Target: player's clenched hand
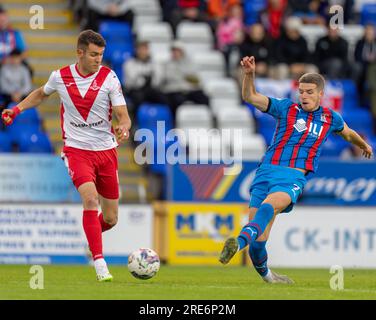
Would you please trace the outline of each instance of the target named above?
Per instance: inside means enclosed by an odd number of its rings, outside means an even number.
[[[129,138],[129,131],[128,126],[119,124],[115,127],[115,131],[117,142],[120,143],[124,141],[124,140]]]
[[[5,125],[10,125],[13,123],[13,119],[20,113],[20,109],[17,107],[15,107],[11,109],[7,109],[3,110],[2,115],[2,119]]]
[[[249,57],[247,56],[243,58],[240,63],[242,67],[244,73],[247,74],[251,74],[255,72],[256,67],[255,60],[254,56]]]
[[[371,146],[367,144],[364,148],[361,148],[363,152],[363,156],[368,159],[372,158],[373,154],[373,150]]]

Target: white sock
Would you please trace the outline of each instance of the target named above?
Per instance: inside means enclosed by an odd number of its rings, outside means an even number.
[[[102,258],[98,259],[97,258],[94,262],[94,266],[97,274],[103,275],[104,274],[109,272],[107,265],[104,259]]]
[[[270,271],[269,267],[266,275],[262,277],[264,281],[268,282],[272,282],[273,280],[273,276],[271,270]]]

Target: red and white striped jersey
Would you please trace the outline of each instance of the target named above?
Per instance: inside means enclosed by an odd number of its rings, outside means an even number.
[[[119,106],[126,105],[120,82],[114,71],[102,65],[96,73],[84,76],[79,73],[76,63],[52,72],[47,83],[44,86],[44,94],[49,95],[57,91],[61,100],[61,125],[64,142],[66,146],[87,150],[99,151],[111,149],[118,146],[112,128],[112,106]]]

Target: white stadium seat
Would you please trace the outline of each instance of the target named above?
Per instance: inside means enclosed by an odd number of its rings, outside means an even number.
[[[173,37],[172,32],[172,30],[169,24],[164,22],[160,22],[158,23],[146,24],[139,26],[139,27],[137,35],[138,40],[153,42],[158,43],[170,43]]]
[[[222,53],[218,51],[214,51],[200,52],[200,51],[191,55],[192,62],[194,63],[196,68],[198,71],[199,75],[202,80],[206,78],[207,79],[213,77],[221,77],[221,78],[225,76],[225,64],[224,57]]]
[[[230,110],[234,109],[238,109],[243,107],[239,102],[238,100],[230,99],[229,99],[214,98],[210,99],[210,106],[212,111],[215,116],[217,116],[219,112],[224,109],[230,109]]]
[[[176,120],[177,128],[185,130],[190,129],[200,128],[209,129],[213,128],[213,118],[210,109],[205,105],[184,104],[177,108],[176,116]]]
[[[204,43],[212,45],[214,44],[213,34],[208,24],[207,23],[191,22],[183,22],[178,25],[176,34],[178,39],[185,43]]]
[[[248,108],[243,107],[241,108],[225,108],[218,111],[217,116],[217,124],[219,129],[240,129],[244,135],[248,135],[255,132],[255,123],[253,118]]]
[[[235,99],[233,100],[239,99],[240,95],[240,93],[239,88],[237,83],[234,79],[230,78],[213,78],[215,79],[210,79],[205,82],[203,82],[203,87],[204,91],[209,95],[207,96],[211,97],[229,99]]]
[[[259,161],[263,157],[266,147],[265,142],[262,136],[258,134],[253,134],[251,135],[245,135],[239,140],[234,140],[234,145],[231,146],[233,157],[237,160],[255,161]],[[241,154],[239,153],[241,150]]]
[[[129,5],[134,12],[136,17],[138,15],[151,16],[155,16],[160,17],[161,15],[161,8],[158,0],[127,0],[129,4]]]
[[[150,53],[152,60],[158,63],[163,63],[169,61],[171,58],[171,48],[170,50],[171,44],[168,42],[164,43],[156,42],[151,42],[149,43]]]

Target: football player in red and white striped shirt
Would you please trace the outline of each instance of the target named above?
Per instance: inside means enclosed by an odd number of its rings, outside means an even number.
[[[93,258],[98,281],[111,281],[113,277],[109,272],[102,251],[102,232],[111,228],[117,223],[118,213],[119,191],[117,149],[118,144],[129,138],[131,123],[120,83],[114,71],[101,65],[106,43],[101,35],[89,29],[80,33],[77,43],[77,52],[78,62],[52,72],[48,81],[45,85],[35,90],[14,108],[4,110],[2,116],[4,123],[9,126],[18,114],[27,109],[37,106],[49,96],[55,92],[59,94],[61,101],[61,125],[64,144],[62,155],[72,180],[81,195],[83,206],[83,226]],[[112,111],[118,120],[118,125],[112,130]],[[99,203],[103,212],[98,215]]]

